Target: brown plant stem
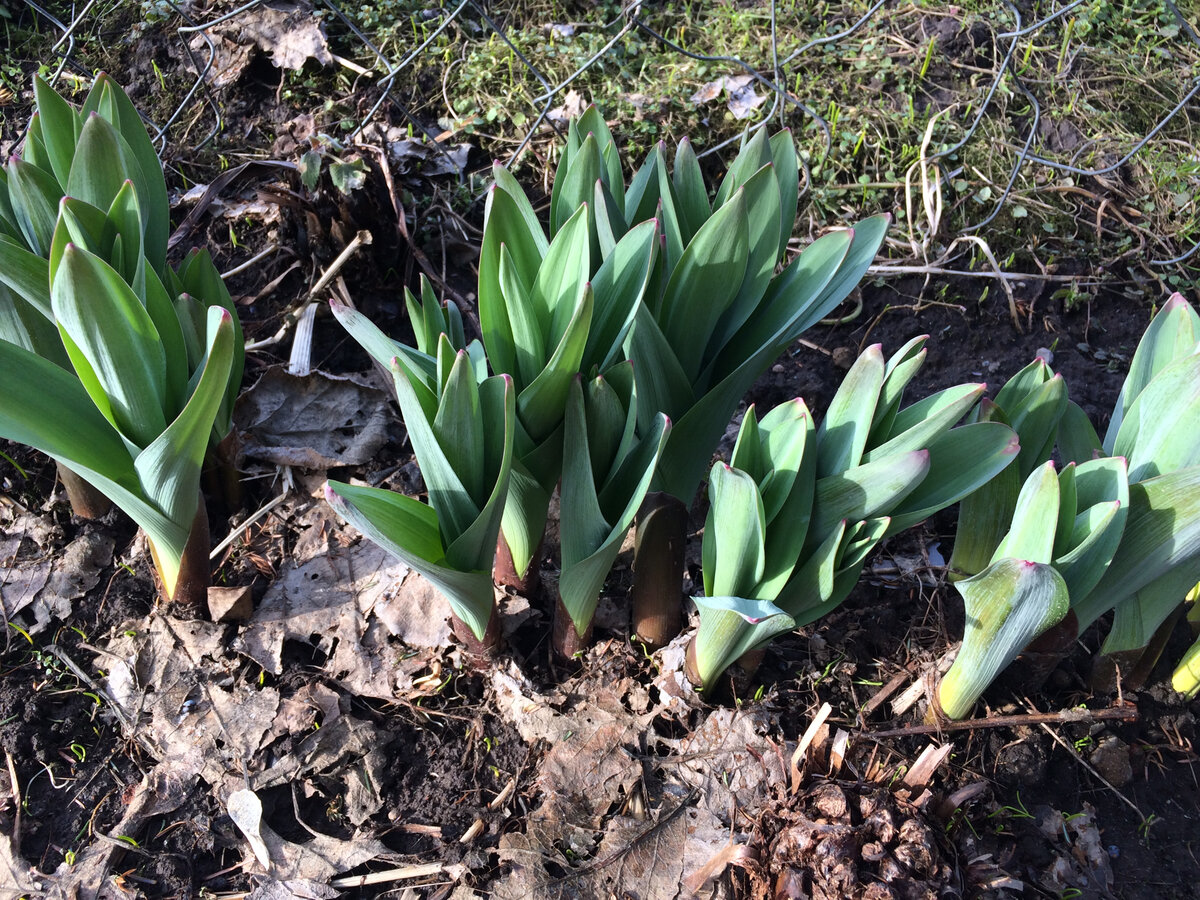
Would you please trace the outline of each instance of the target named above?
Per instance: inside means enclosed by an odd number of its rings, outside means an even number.
[[[57,463],[57,474],[66,492],[73,514],[79,518],[92,520],[101,518],[109,512],[113,505],[110,499],[72,470],[61,463]]]
[[[591,645],[593,630],[593,623],[589,622],[581,636],[577,630],[562,600],[561,595],[557,595],[554,613],[554,624],[552,636],[552,648],[557,658],[562,661],[573,661]]]
[[[494,599],[491,611],[482,640],[476,637],[471,628],[459,617],[452,614],[450,619],[453,634],[464,646],[470,658],[478,663],[484,663],[495,656],[503,644],[503,635],[500,624],[500,614]]]
[[[702,681],[697,660],[697,642],[695,636],[688,641],[683,674],[696,690],[704,692],[711,700],[727,693],[731,697],[740,697],[746,694],[749,687],[765,656],[766,646],[748,651],[726,669],[719,680],[720,684],[705,686]]]
[[[496,556],[493,569],[493,582],[502,589],[509,589],[521,596],[528,598],[533,598],[541,586],[539,561],[542,555],[545,537],[540,538],[527,570],[523,573],[517,573],[509,545],[501,531],[498,536]]]
[[[1056,712],[995,716],[957,721],[945,720],[936,723],[915,725],[892,729],[878,730],[863,730],[856,732],[856,736],[878,739],[940,733],[953,731],[1003,727],[1017,727],[1047,724],[1091,723],[1097,721],[1111,721],[1136,722],[1139,717],[1139,710],[1133,706],[1120,706],[1095,710],[1081,709],[1069,709]]]
[[[217,444],[210,446],[206,459],[203,474],[205,485],[205,493],[210,496],[220,497],[227,511],[231,513],[241,508],[244,494],[241,476],[235,464],[238,449],[236,432],[232,431]]]
[[[1019,686],[1023,692],[1028,693],[1039,690],[1074,644],[1078,636],[1078,620],[1073,610],[1068,610],[1067,615],[1058,623],[1039,636],[1025,648],[1005,673],[1005,680]]]
[[[1176,625],[1184,610],[1182,603],[1167,618],[1154,633],[1144,648],[1099,655],[1094,659],[1090,682],[1092,690],[1097,693],[1111,692],[1118,689],[1139,690],[1145,685],[1164,650]]]
[[[207,618],[207,591],[211,581],[211,564],[209,558],[211,543],[206,505],[202,495],[199,500],[189,537],[182,556],[179,574],[173,594],[168,592],[160,573],[161,569],[153,542],[149,543],[154,564],[155,582],[164,604],[176,618],[193,620]]]
[[[652,492],[645,497],[637,517],[633,569],[632,605],[633,631],[642,642],[653,649],[665,646],[681,631],[683,622],[682,591],[684,556],[689,518],[687,506],[673,495],[663,492]]]

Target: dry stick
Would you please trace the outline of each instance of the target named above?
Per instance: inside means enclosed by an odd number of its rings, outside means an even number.
[[[339,889],[345,889],[412,879],[421,878],[444,874],[451,876],[456,882],[466,874],[466,866],[459,864],[452,865],[440,863],[408,866],[359,876],[351,876],[330,880],[330,886]]]
[[[954,731],[1002,727],[1013,727],[1043,725],[1047,723],[1070,724],[1112,720],[1136,723],[1140,715],[1136,707],[1114,707],[1096,710],[1067,709],[1056,712],[995,716],[979,719],[928,725],[916,725],[878,731],[859,730],[855,736],[875,740],[884,738],[912,736]]]
[[[331,264],[297,307],[286,314],[284,322],[276,333],[271,337],[245,345],[245,352],[249,352],[277,344],[283,340],[292,324],[300,319],[304,312],[314,301],[317,295],[324,290],[354,253],[362,246],[371,244],[373,235],[368,231],[362,229]]]
[[[1123,794],[1080,755],[1078,751],[1048,726],[1045,721],[1037,723],[1081,765],[1089,771],[1106,787],[1137,814],[1143,826],[1147,826],[1147,818],[1134,803]],[[1032,703],[1026,698],[1022,698],[1027,708],[1033,708]]]
[[[10,789],[14,804],[14,816],[11,836],[14,848],[19,848],[21,833],[21,824],[22,802],[17,774],[12,753],[6,750],[5,754],[10,780]]]
[[[237,527],[210,552],[210,560],[216,560],[222,552],[226,549],[242,534],[287,499],[290,494],[290,487],[261,508]]]

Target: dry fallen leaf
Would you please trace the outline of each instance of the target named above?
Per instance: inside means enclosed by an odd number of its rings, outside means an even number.
[[[387,438],[388,427],[396,419],[391,411],[387,394],[360,376],[336,376],[317,371],[304,376],[289,375],[284,367],[274,367],[267,370],[257,383],[240,396],[235,407],[235,423],[242,436],[242,451],[245,456],[272,464],[317,469],[364,464],[373,459]]]
[[[316,636],[318,648],[328,655],[325,672],[354,695],[391,699],[396,695],[394,677],[400,672],[404,646],[444,646],[449,643],[448,604],[426,581],[372,542],[362,541],[352,546],[335,548],[296,567],[282,569],[233,646],[273,674],[281,673],[284,640],[309,642]]]
[[[310,58],[324,65],[332,64],[333,60],[325,35],[323,24],[308,4],[262,3],[245,10],[223,23],[207,29],[207,37],[198,33],[188,44],[199,59],[208,59],[210,44],[215,55],[206,75],[208,82],[218,88],[230,85],[239,79],[257,52],[266,52],[276,67],[292,70],[300,70]]]

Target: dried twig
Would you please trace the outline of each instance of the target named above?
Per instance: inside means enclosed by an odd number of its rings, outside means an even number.
[[[877,731],[858,731],[855,736],[876,740],[886,738],[923,735],[954,731],[1004,727],[1034,726],[1048,724],[1070,724],[1109,721],[1136,722],[1139,717],[1138,709],[1133,706],[1092,709],[1070,709],[1054,712],[997,716],[961,721],[952,721],[929,725],[916,725]]]

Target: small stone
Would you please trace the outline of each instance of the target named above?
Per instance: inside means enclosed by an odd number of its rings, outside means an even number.
[[[1090,762],[1102,776],[1116,788],[1124,787],[1132,778],[1132,770],[1128,746],[1112,734],[1103,738],[1090,757]]]
[[[849,370],[856,360],[857,356],[853,348],[849,347],[837,347],[832,352],[832,360],[835,366],[843,370]]]
[[[253,611],[251,587],[247,585],[236,587],[209,587],[207,593],[207,603],[211,619],[215,622],[245,622],[249,620]]]

